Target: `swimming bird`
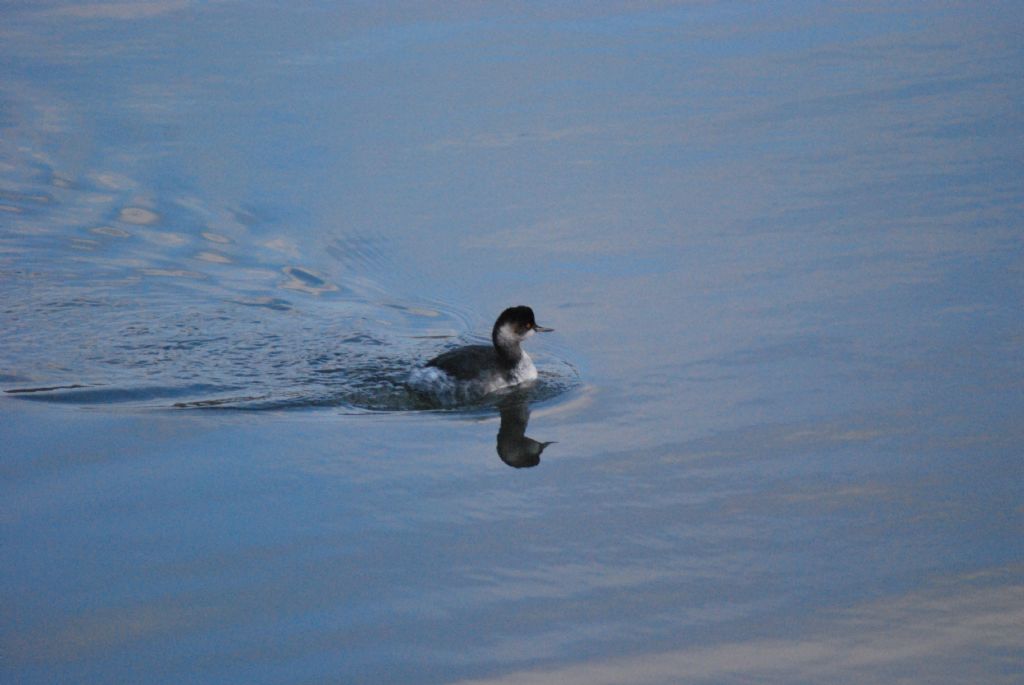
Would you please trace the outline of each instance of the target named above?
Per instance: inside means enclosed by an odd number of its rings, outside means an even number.
[[[533,310],[527,306],[516,306],[505,309],[495,321],[491,335],[492,345],[468,345],[446,352],[428,361],[425,366],[413,371],[410,377],[410,385],[417,390],[445,399],[469,399],[482,396],[499,389],[537,379],[537,370],[528,354],[521,347],[522,342],[537,332],[549,332],[553,329],[537,325]]]

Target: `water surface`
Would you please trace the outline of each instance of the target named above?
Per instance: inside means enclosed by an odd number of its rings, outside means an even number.
[[[7,3],[0,28],[0,526],[0,674],[10,682],[443,683],[1015,682],[1024,666],[1022,554],[1024,271],[1021,224],[1023,13],[1016,3],[912,3],[860,9],[807,3],[557,4],[517,11],[456,4],[446,10],[274,3]],[[555,333],[528,342],[542,376],[536,386],[464,407],[440,407],[408,393],[407,370],[452,345],[484,341],[496,314],[511,304],[529,304]]]

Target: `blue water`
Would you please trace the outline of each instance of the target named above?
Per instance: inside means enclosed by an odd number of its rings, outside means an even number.
[[[1017,3],[916,3],[861,7],[809,3],[551,4],[526,8],[155,1],[146,3],[5,3],[0,16],[0,681],[183,683],[1017,683],[1024,668],[1024,468],[1024,230],[1023,10]],[[524,303],[557,332],[527,341],[541,375],[537,384],[467,405],[441,406],[408,390],[407,372],[444,349],[486,340],[496,314]]]

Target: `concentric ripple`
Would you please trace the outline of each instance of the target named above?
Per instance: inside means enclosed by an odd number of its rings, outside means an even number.
[[[54,166],[41,151],[24,158],[24,148],[5,147],[0,152],[13,159],[0,170],[0,196],[7,224],[0,236],[0,282],[5,292],[0,304],[0,384],[9,399],[90,405],[271,410],[328,407],[354,412],[426,410],[473,411],[489,408],[498,397],[458,406],[444,406],[409,389],[405,382],[413,367],[451,346],[479,341],[469,337],[472,317],[448,303],[396,298],[365,272],[390,270],[387,242],[370,235],[333,235],[312,259],[289,236],[289,230],[247,208],[211,206],[189,194],[166,200],[149,191],[127,171],[102,171],[73,176]],[[541,376],[528,390],[530,401],[547,402],[577,385],[577,370],[539,344],[531,348]]]

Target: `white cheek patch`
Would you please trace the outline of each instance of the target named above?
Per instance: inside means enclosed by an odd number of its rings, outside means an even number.
[[[509,346],[518,343],[521,339],[515,332],[513,326],[510,324],[504,324],[498,329],[497,340],[500,346]]]

